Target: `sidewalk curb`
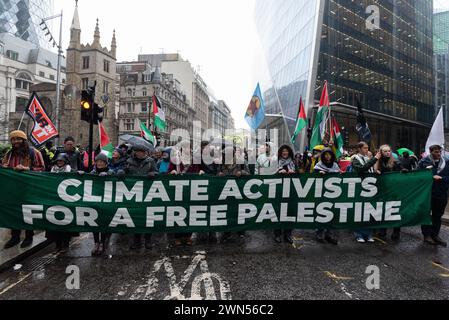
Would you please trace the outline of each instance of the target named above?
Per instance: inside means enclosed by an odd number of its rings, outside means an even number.
[[[36,245],[22,253],[9,260],[5,262],[0,265],[0,273],[2,273],[13,267],[16,264],[33,255],[43,249],[49,246],[52,242],[53,241],[47,240],[46,240]]]

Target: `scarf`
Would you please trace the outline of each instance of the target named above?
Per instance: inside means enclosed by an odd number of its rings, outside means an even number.
[[[286,166],[289,169],[287,170],[291,170],[295,171],[295,165],[292,159],[290,158],[286,159],[282,158],[278,160],[278,170],[284,170]]]
[[[334,162],[332,166],[329,166],[320,161],[315,167],[316,172],[317,171],[329,173],[340,173],[341,170],[340,169],[337,163]]]
[[[358,154],[354,157],[363,165],[364,165],[371,160],[367,157],[360,154]],[[374,173],[374,168],[372,168],[374,167],[370,168],[368,172],[370,173]]]
[[[444,158],[441,158],[438,164],[437,172],[439,175],[444,170],[446,166],[446,162]],[[435,168],[437,165],[436,161],[430,153],[429,157],[432,163]]]

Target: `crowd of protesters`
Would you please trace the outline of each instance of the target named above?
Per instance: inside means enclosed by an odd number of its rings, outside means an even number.
[[[181,156],[174,164],[172,160],[172,148],[157,148],[151,152],[143,145],[122,144],[115,149],[111,160],[98,149],[92,152],[95,161],[93,171],[88,171],[88,150],[81,150],[80,146],[75,146],[75,139],[69,137],[64,140],[64,146],[57,149],[49,142],[40,152],[30,145],[26,134],[21,131],[13,131],[10,136],[12,148],[4,157],[2,163],[3,168],[9,168],[19,172],[28,171],[46,171],[55,174],[73,172],[79,174],[89,174],[103,176],[145,176],[153,178],[157,175],[172,175],[189,174],[239,177],[253,175],[284,175],[310,173],[323,175],[349,172],[357,174],[369,173],[381,175],[393,172],[407,173],[416,170],[432,170],[434,177],[432,196],[432,225],[422,227],[424,242],[429,245],[447,247],[447,243],[439,237],[442,221],[448,200],[449,178],[449,162],[443,156],[441,146],[433,146],[427,151],[431,154],[420,159],[406,151],[399,156],[395,154],[390,146],[384,145],[375,150],[370,151],[369,145],[364,142],[359,143],[356,149],[350,153],[346,152],[339,160],[332,145],[320,145],[302,154],[295,154],[291,147],[287,145],[282,146],[277,150],[273,150],[273,144],[268,143],[259,150],[256,163],[252,165],[248,164],[248,158],[252,155],[252,151],[248,152],[237,147],[228,147],[223,150],[224,155],[232,154],[234,161],[224,164],[217,160],[206,164],[201,155],[213,154],[214,146],[207,142],[202,143],[200,152],[192,152],[187,148],[181,150]],[[194,237],[198,241],[225,242],[235,235],[225,231],[218,240],[215,232],[203,234],[182,233],[174,235],[175,245],[192,245]],[[355,230],[354,238],[357,243],[374,243],[376,238],[387,242],[388,229],[372,230]],[[78,235],[64,233],[48,232],[47,236],[56,243],[58,250],[63,251],[68,249],[71,238]],[[94,233],[95,245],[91,255],[99,256],[107,252],[110,235]],[[130,245],[130,249],[152,248],[152,234],[134,234]],[[333,230],[316,230],[316,241],[338,246],[338,234]],[[275,230],[273,240],[277,243],[285,242],[293,245],[292,230]],[[20,244],[21,230],[12,230],[10,239],[5,246],[6,250]],[[33,243],[33,231],[26,231],[25,239],[21,245],[22,249],[29,246]],[[402,231],[398,228],[392,231],[391,240],[400,241]],[[238,236],[245,239],[245,232],[239,232]]]

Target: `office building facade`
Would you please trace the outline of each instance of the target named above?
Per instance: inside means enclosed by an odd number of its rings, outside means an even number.
[[[324,81],[328,80],[332,109],[337,120],[349,135],[349,145],[355,145],[358,139],[355,129],[356,121],[355,112],[358,100],[365,109],[373,134],[373,145],[387,143],[421,149],[435,115],[434,96],[432,19],[433,9],[432,1],[419,1],[363,0],[355,2],[348,0],[287,0],[282,2],[273,0],[257,0],[255,16],[270,78],[265,87],[265,98],[268,112],[282,114],[285,130],[281,136],[285,143],[294,130],[300,97],[304,99],[309,118],[313,118],[313,112],[319,99]],[[296,147],[300,149],[308,143],[304,132]],[[275,118],[272,122],[279,125],[280,121]]]

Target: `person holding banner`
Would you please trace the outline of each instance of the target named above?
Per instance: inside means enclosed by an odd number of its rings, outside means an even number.
[[[45,171],[45,164],[41,153],[36,149],[29,145],[27,136],[24,131],[17,130],[10,133],[10,141],[12,146],[11,150],[7,152],[2,161],[2,167],[12,169],[18,172],[32,171],[41,172]],[[11,230],[11,239],[5,244],[4,248],[7,249],[12,248],[20,243],[21,230]],[[25,238],[21,245],[21,248],[26,248],[32,245],[34,232],[27,229]]]
[[[437,246],[447,247],[447,242],[441,239],[439,235],[441,229],[442,221],[448,201],[449,177],[449,161],[444,159],[442,155],[443,148],[438,145],[430,146],[430,155],[422,159],[419,163],[419,169],[425,169],[432,170],[434,177],[434,181],[432,191],[432,226],[422,226],[422,231],[424,238],[424,243]]]
[[[244,176],[249,176],[250,174],[248,165],[245,159],[241,157],[237,148],[233,147],[226,147],[223,154],[224,164],[220,166],[219,173],[218,175],[221,177],[230,176],[234,176],[238,178]],[[232,232],[224,232],[219,242],[223,243],[229,240],[232,236]],[[244,238],[246,232],[242,231],[238,233],[239,237]],[[228,160],[227,155],[232,155],[232,161]]]
[[[120,171],[124,169],[125,165],[127,160],[124,153],[122,149],[118,148],[116,148],[113,153],[112,156],[112,158],[109,166],[115,175],[116,174]]]
[[[337,163],[337,159],[335,154],[332,149],[324,149],[321,155],[321,160],[315,167],[315,172],[324,175],[331,173],[335,173],[337,174],[341,173],[340,167]],[[328,229],[319,229],[316,233],[316,238],[319,243],[324,243],[324,241],[334,245],[338,245],[338,241],[333,231]]]
[[[279,149],[278,156],[278,174],[284,174],[282,175],[292,174],[296,174],[296,168],[294,160],[294,153],[291,147],[284,145]],[[294,230],[287,229],[283,230],[275,230],[274,234],[276,243],[280,243],[282,242],[281,238],[283,232],[284,234],[284,240],[286,243],[293,244],[292,231]]]
[[[397,172],[401,171],[401,166],[399,162],[394,158],[391,147],[388,145],[384,145],[380,147],[379,151],[381,154],[381,158],[377,162],[374,169],[377,174],[383,174],[393,172]],[[401,232],[401,228],[395,228],[391,237],[393,241],[400,241]],[[380,229],[377,233],[377,237],[384,241],[388,240],[387,239],[387,229]]]
[[[71,237],[76,235],[69,233],[52,231],[46,231],[46,238],[51,241],[54,241],[56,245],[56,249],[58,252],[65,253],[69,249]],[[60,153],[56,159],[54,160],[54,164],[50,171],[52,174],[69,173],[72,171],[69,164],[69,160],[66,154]]]
[[[261,147],[260,152],[261,154],[258,156],[256,164],[256,168],[257,174],[262,175],[270,174],[274,173],[269,169],[273,168],[275,169],[277,168],[278,160],[277,155],[273,154],[272,156],[272,143],[266,143],[265,147]]]
[[[58,150],[54,156],[56,159],[60,153],[64,153],[67,154],[72,171],[73,172],[83,171],[85,169],[84,168],[80,152],[75,148],[75,139],[71,137],[67,137],[64,142],[64,146],[63,150]]]
[[[134,176],[145,176],[150,178],[154,178],[157,172],[156,165],[153,159],[149,157],[147,148],[143,145],[136,145],[132,147],[133,152],[132,157],[128,159],[124,169],[118,173],[119,176],[123,176],[126,174]],[[134,237],[133,242],[130,248],[131,250],[135,250],[143,248],[142,241],[142,234],[135,234]],[[145,234],[145,249],[152,249],[152,242],[151,244],[152,234]]]
[[[370,153],[368,144],[365,142],[360,142],[358,145],[358,154],[354,155],[352,161],[352,168],[355,173],[360,174],[374,173],[374,167],[379,160],[380,160],[382,156],[380,152],[377,153],[375,157],[370,157],[369,154]],[[375,241],[373,237],[373,229],[366,229],[364,230],[359,230],[355,231],[356,241],[359,243],[374,243]]]
[[[110,233],[93,233],[94,237],[95,246],[92,252],[92,256],[102,256],[108,250],[109,242],[111,235]],[[90,173],[93,175],[97,175],[101,177],[109,176],[113,174],[113,171],[109,167],[109,161],[108,157],[104,154],[100,153],[95,159],[95,165],[93,171]]]

